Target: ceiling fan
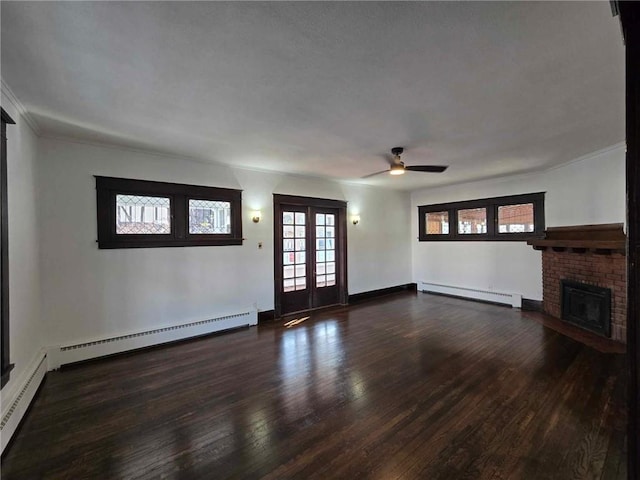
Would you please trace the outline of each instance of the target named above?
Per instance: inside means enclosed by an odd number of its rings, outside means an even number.
[[[401,156],[404,150],[403,147],[395,147],[391,149],[392,157],[389,158],[390,168],[385,170],[368,175],[361,178],[366,178],[383,173],[387,172],[392,175],[402,175],[407,171],[411,171],[433,173],[443,173],[449,166],[429,165],[421,165],[405,166],[404,162],[401,160]]]

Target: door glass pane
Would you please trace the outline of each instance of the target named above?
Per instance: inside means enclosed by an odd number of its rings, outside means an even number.
[[[286,265],[290,265],[294,264],[294,253],[284,253],[283,256],[283,264]]]
[[[283,240],[283,290],[287,292],[299,290],[304,290],[306,287],[306,256],[305,252],[306,248],[306,214],[303,212],[283,212],[283,237],[288,237]]]
[[[283,237],[287,238],[291,238],[294,237],[294,227],[292,226],[285,226],[287,225],[283,226]]]
[[[284,292],[289,292],[294,290],[295,288],[295,286],[294,279],[285,279],[283,282],[283,286]]]
[[[320,288],[335,285],[335,216],[334,214],[316,214],[316,263],[315,268],[316,272],[316,288]],[[334,280],[329,281],[330,277]]]
[[[286,225],[292,225],[294,222],[294,213],[292,212],[285,212],[287,211],[283,212],[283,224]]]
[[[141,234],[145,235],[152,234],[171,234],[170,213],[170,199],[165,197],[156,197],[133,195],[116,195],[116,234]]]

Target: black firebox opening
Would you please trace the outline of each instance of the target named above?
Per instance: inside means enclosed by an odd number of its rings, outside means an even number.
[[[611,289],[599,287],[568,280],[561,280],[561,315],[562,319],[569,322],[607,337],[611,337]]]

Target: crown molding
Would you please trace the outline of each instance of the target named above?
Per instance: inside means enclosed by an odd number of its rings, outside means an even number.
[[[0,78],[1,85],[2,91],[6,96],[7,99],[11,102],[25,122],[37,136],[40,136],[42,132],[38,124],[19,99],[13,92],[3,78]]]

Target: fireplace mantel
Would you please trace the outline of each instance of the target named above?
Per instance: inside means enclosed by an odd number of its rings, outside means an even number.
[[[588,250],[593,250],[599,253],[624,252],[626,247],[626,236],[624,232],[622,223],[615,223],[611,224],[585,225],[556,227],[551,227],[546,230],[544,238],[529,240],[527,243],[537,250],[545,250],[550,248],[556,251],[562,251],[569,249],[576,253],[583,253]]]

